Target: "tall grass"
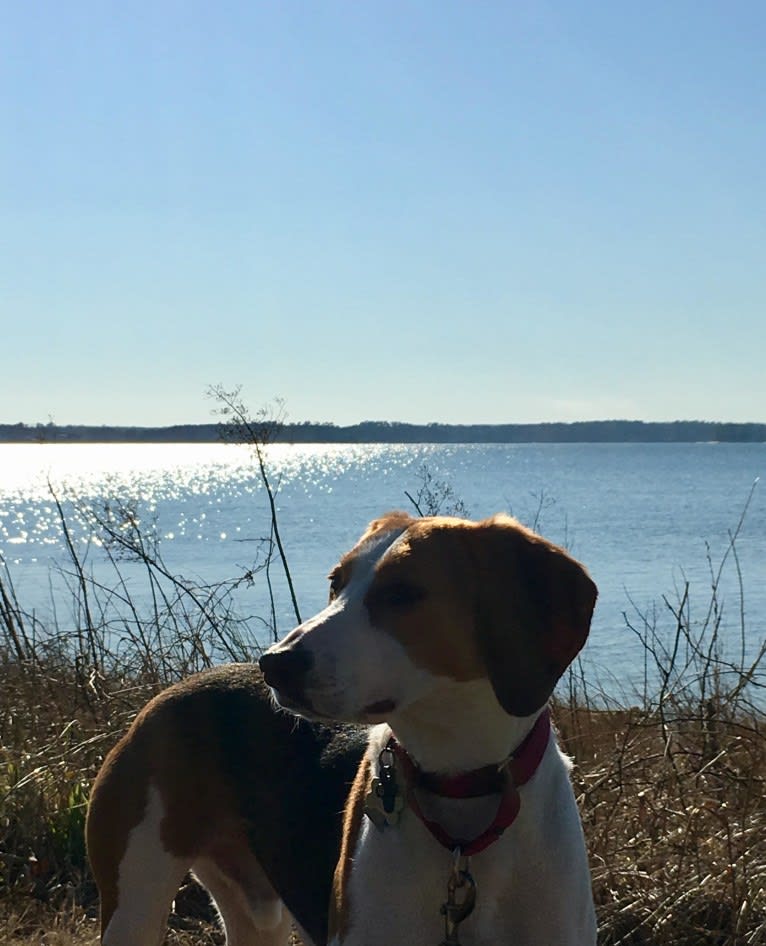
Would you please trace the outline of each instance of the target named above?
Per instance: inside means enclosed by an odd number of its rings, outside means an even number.
[[[766,944],[766,748],[764,736],[764,644],[748,662],[744,594],[736,550],[741,519],[718,563],[709,552],[710,586],[703,591],[686,583],[654,613],[626,612],[626,626],[639,640],[645,663],[643,691],[627,702],[597,688],[579,663],[571,669],[556,697],[555,718],[565,747],[576,759],[574,779],[589,849],[603,944],[640,946]],[[207,586],[175,576],[164,563],[156,536],[129,505],[114,503],[89,513],[110,567],[109,578],[96,577],[68,537],[66,515],[57,504],[69,559],[61,568],[69,599],[48,624],[22,606],[5,562],[0,563],[0,913],[10,917],[0,942],[33,941],[44,923],[55,928],[48,940],[74,943],[96,934],[82,916],[94,914],[96,893],[84,858],[83,825],[89,788],[106,752],[149,697],[177,679],[217,662],[254,658],[267,621],[238,617],[231,595],[242,582],[266,581],[268,556],[230,581]],[[720,585],[727,568],[739,575],[738,646],[732,655],[722,645],[724,612]],[[191,886],[176,903],[175,925],[193,925],[199,937],[217,936],[192,918],[210,915]],[[126,561],[140,566],[144,576],[139,605],[124,574]],[[442,486],[432,480],[416,499],[430,509]],[[691,602],[702,594],[701,620],[693,622]],[[61,917],[70,917],[75,931],[67,941]],[[40,920],[41,903],[56,914],[46,913]]]

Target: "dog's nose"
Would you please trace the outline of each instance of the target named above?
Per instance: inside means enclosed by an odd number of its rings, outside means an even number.
[[[284,650],[270,651],[263,654],[259,660],[259,665],[263,673],[266,683],[278,691],[294,691],[300,688],[305,674],[313,665],[313,656],[307,648],[299,645]]]

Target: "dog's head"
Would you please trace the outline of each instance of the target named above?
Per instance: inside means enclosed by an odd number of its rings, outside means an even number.
[[[330,574],[330,602],[325,609],[298,627],[261,657],[261,667],[280,704],[301,714],[343,720],[373,722],[387,719],[431,693],[442,682],[488,679],[500,706],[511,716],[527,716],[544,705],[559,678],[586,641],[598,590],[582,565],[561,549],[504,515],[476,523],[447,517],[412,518],[403,513],[393,513],[371,523],[353,549],[344,556]]]

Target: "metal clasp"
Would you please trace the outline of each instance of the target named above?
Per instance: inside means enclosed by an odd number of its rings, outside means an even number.
[[[453,863],[447,883],[447,899],[440,909],[445,921],[445,937],[440,946],[459,946],[458,927],[474,910],[476,897],[476,885],[469,870],[469,858],[463,857],[460,847],[456,847],[453,853]],[[457,895],[458,891],[462,891],[462,898],[458,900]]]

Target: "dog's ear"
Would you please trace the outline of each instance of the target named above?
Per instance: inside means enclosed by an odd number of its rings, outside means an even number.
[[[507,517],[496,517],[478,524],[472,538],[478,572],[475,601],[477,646],[498,700],[509,715],[526,716],[543,706],[550,696],[558,679],[586,641],[598,591],[585,569],[562,549],[546,541]]]

